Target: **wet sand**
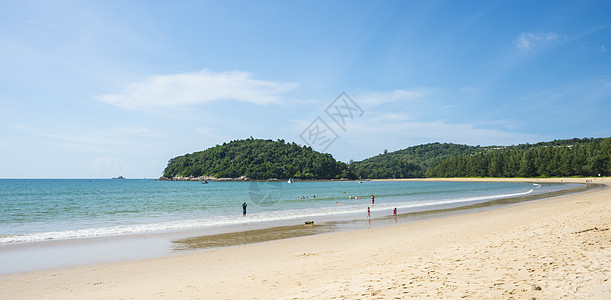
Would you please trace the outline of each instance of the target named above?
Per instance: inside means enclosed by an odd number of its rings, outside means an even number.
[[[513,298],[517,299],[544,298],[609,298],[611,294],[610,272],[611,260],[611,205],[609,188],[520,203],[498,209],[480,211],[383,227],[344,232],[338,232],[269,241],[231,247],[189,252],[167,257],[1,276],[0,286],[6,299],[88,299],[129,298],[142,299],[169,298],[173,299],[194,298],[210,299],[277,298],[283,299],[336,298],[358,299],[365,298]],[[593,183],[610,184],[610,179],[594,179]],[[565,182],[584,182],[589,179],[562,179]],[[539,182],[557,182],[561,179],[540,179]],[[201,240],[193,239],[190,245],[200,245]],[[320,228],[313,226],[312,232]]]

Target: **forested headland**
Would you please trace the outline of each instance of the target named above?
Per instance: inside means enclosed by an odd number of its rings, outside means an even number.
[[[233,178],[244,177],[257,180],[297,178],[295,179],[360,179],[442,177],[547,177],[570,176],[611,176],[611,138],[596,138],[572,139],[511,146],[474,146],[445,143],[433,143],[415,146],[392,152],[385,151],[381,154],[361,161],[345,163],[334,159],[330,154],[316,152],[312,148],[279,140],[275,141],[249,138],[245,140],[237,140],[210,148],[206,150],[172,158],[164,170],[162,179],[191,178]]]
[[[282,140],[275,141],[249,138],[245,140],[238,140],[213,147],[203,151],[176,157],[171,159],[164,171],[163,177],[169,179],[180,177],[194,178],[195,177],[236,178],[244,176],[250,179],[261,180],[276,178],[323,179],[329,179],[350,178],[348,174],[344,173],[347,169],[346,164],[335,160],[330,154],[316,152],[310,147],[298,145],[294,143],[287,143]]]

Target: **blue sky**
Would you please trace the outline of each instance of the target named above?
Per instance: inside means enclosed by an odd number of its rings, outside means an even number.
[[[577,137],[611,137],[611,2],[607,1],[52,1],[4,0],[0,8],[0,178],[106,178],[122,175],[129,178],[158,178],[170,158],[233,140],[248,138],[283,139],[330,153],[339,161],[359,160],[384,152],[435,141],[481,145],[507,145]],[[343,91],[363,113],[353,114],[341,128],[325,111]],[[323,147],[302,134],[320,119],[339,137]]]

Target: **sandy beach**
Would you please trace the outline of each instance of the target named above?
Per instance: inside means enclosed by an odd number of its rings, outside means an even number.
[[[538,182],[592,182],[605,184],[606,188],[521,203],[497,209],[426,220],[392,226],[345,232],[338,232],[230,247],[150,259],[0,276],[0,287],[3,299],[317,299],[402,299],[406,298],[457,299],[611,299],[611,194],[609,178],[584,179],[539,179]],[[501,179],[505,180],[538,181],[533,179]],[[466,179],[488,181],[500,179]]]

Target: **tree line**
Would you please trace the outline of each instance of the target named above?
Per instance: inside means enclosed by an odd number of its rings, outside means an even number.
[[[201,151],[172,158],[163,172],[164,178],[208,176],[218,178],[235,178],[243,176],[260,180],[275,178],[282,179],[290,178],[305,179],[359,179],[441,177],[546,177],[611,175],[611,138],[594,138],[559,140],[534,144],[524,144],[512,146],[472,146],[447,143],[434,143],[415,146],[392,152],[385,151],[381,154],[358,162],[351,161],[347,164],[336,160],[329,154],[316,152],[311,147],[288,143],[283,140],[274,140],[251,139],[233,141]]]
[[[349,165],[351,173],[358,178],[366,179],[389,178],[418,178],[425,177],[428,169],[438,164],[445,159],[451,157],[465,154],[474,153],[480,147],[474,146],[463,145],[448,143],[429,143],[415,146],[392,152],[384,151],[384,153],[358,162],[351,162]]]
[[[611,176],[611,138],[599,138],[597,139],[582,139],[560,140],[529,145],[529,144],[507,147],[490,147],[472,154],[455,156],[444,160],[426,172],[426,177],[553,177],[576,176]]]

